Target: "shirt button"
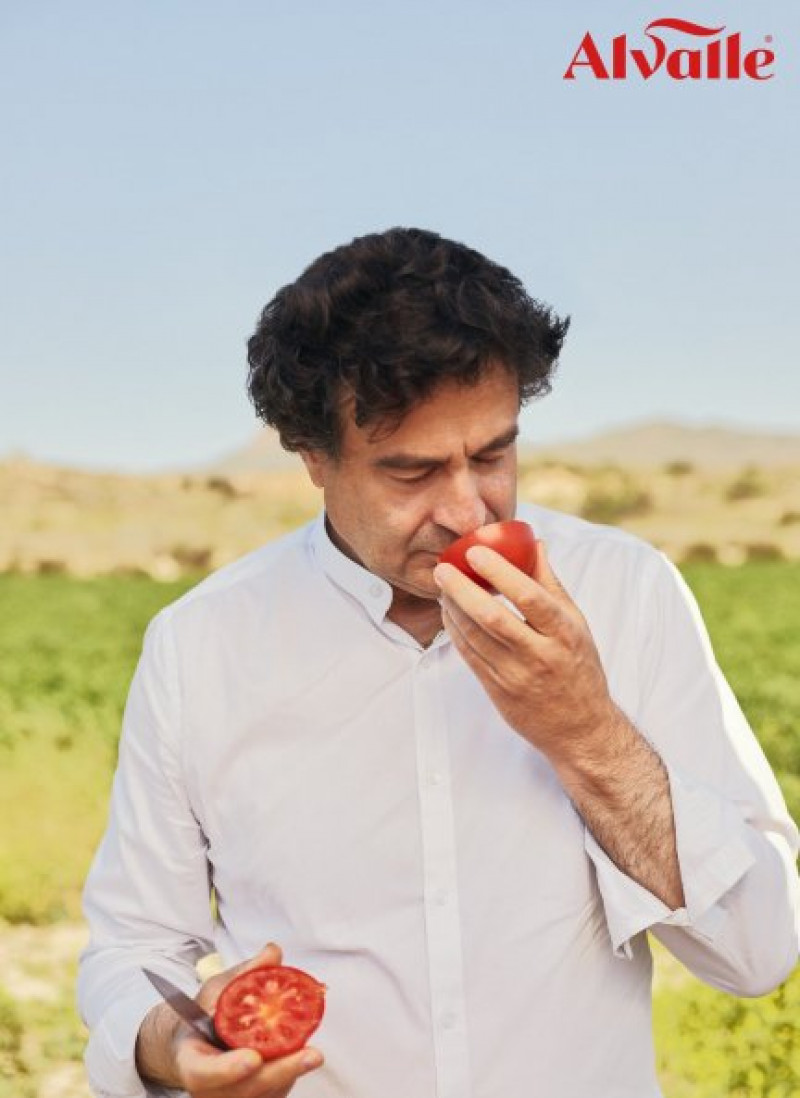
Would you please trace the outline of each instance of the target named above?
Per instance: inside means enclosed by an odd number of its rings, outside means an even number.
[[[442,1014],[440,1019],[442,1028],[449,1030],[455,1026],[456,1020],[456,1015],[452,1012],[446,1012]]]
[[[434,896],[434,901],[436,905],[440,907],[446,905],[448,898],[448,892],[443,889],[436,892]]]
[[[428,782],[429,786],[437,786],[441,784],[443,780],[443,777],[441,773],[437,771],[429,773]]]

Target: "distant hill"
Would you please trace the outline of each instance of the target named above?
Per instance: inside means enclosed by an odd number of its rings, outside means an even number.
[[[717,426],[698,426],[672,421],[653,421],[632,424],[581,439],[539,446],[523,440],[520,447],[521,456],[528,459],[548,459],[588,466],[607,464],[637,467],[657,467],[679,461],[710,470],[734,469],[749,465],[770,468],[800,466],[800,434],[775,434]],[[283,451],[275,431],[263,428],[247,445],[208,466],[209,471],[228,474],[283,470],[301,467],[299,456]]]
[[[651,421],[624,426],[585,438],[542,446],[527,446],[524,451],[527,457],[545,458],[589,466],[607,463],[630,467],[657,467],[680,461],[708,470],[733,469],[751,465],[766,468],[800,466],[800,434],[776,434],[711,425],[691,425],[674,421]]]
[[[262,428],[244,447],[210,464],[207,471],[229,475],[243,473],[281,471],[302,468],[302,461],[297,454],[284,450],[280,443],[277,432],[270,428]]]
[[[143,574],[170,581],[185,573],[215,569],[317,515],[323,498],[307,476],[299,458],[283,452],[273,432],[264,431],[245,448],[203,468],[144,475],[92,471],[42,463],[17,455],[0,463],[0,573]],[[800,560],[800,438],[670,424],[641,424],[586,440],[538,449],[523,446],[517,498],[604,523],[619,525],[659,547],[676,562],[699,559],[734,565],[749,560]]]

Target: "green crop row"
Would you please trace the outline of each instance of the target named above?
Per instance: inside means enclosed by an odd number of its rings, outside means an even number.
[[[129,576],[77,581],[61,575],[30,577],[5,575],[0,578],[0,799],[5,814],[0,836],[0,942],[5,923],[42,926],[79,918],[79,892],[92,854],[104,826],[122,710],[146,623],[158,609],[191,586],[192,579],[169,585]],[[700,602],[718,658],[775,769],[794,817],[800,814],[800,564],[763,562],[730,569],[713,564],[691,564],[682,569]],[[667,1098],[795,1098],[800,1092],[800,970],[780,990],[755,1001],[740,1001],[716,992],[684,974],[663,984],[656,995],[654,1022],[660,1076]],[[38,1003],[16,1000],[0,986],[0,1098],[35,1098],[42,1078],[77,1068],[84,1036],[72,1006],[73,964],[61,975],[57,999]]]
[[[666,1098],[798,1098],[800,1086],[800,968],[773,994],[755,999],[743,1000],[718,992],[687,975],[686,980],[659,990],[654,1001],[654,1028],[658,1073]]]
[[[192,585],[192,579],[166,585],[143,578],[123,577],[77,580],[62,576],[29,577],[0,575],[0,801],[5,807],[5,826],[0,833],[0,917],[15,922],[45,922],[78,915],[78,893],[92,852],[103,827],[123,706],[146,624],[156,611]],[[733,570],[710,564],[686,565],[684,572],[701,605],[720,662],[744,708],[779,779],[794,817],[800,815],[800,563],[755,563]]]

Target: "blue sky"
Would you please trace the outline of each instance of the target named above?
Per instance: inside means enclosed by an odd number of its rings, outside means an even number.
[[[0,11],[0,234],[3,324],[0,339],[0,454],[19,448],[37,457],[95,467],[147,470],[203,463],[248,441],[258,426],[245,394],[245,342],[264,303],[318,254],[359,234],[400,224],[424,226],[464,241],[515,270],[530,292],[573,320],[553,394],[524,412],[524,435],[548,442],[643,418],[668,417],[797,432],[800,427],[799,335],[800,13],[792,1],[554,3],[543,0],[406,0],[390,7],[365,0],[141,1],[116,4],[33,0]],[[587,29],[602,46],[624,30],[639,47],[645,22],[665,15],[741,31],[745,48],[763,47],[771,34],[777,59],[772,81],[702,82],[562,80],[562,73]]]

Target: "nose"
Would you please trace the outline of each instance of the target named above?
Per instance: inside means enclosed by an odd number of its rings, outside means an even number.
[[[475,478],[470,471],[466,470],[454,475],[443,488],[444,494],[434,512],[434,519],[437,525],[444,527],[457,536],[461,536],[486,523],[488,511]]]

